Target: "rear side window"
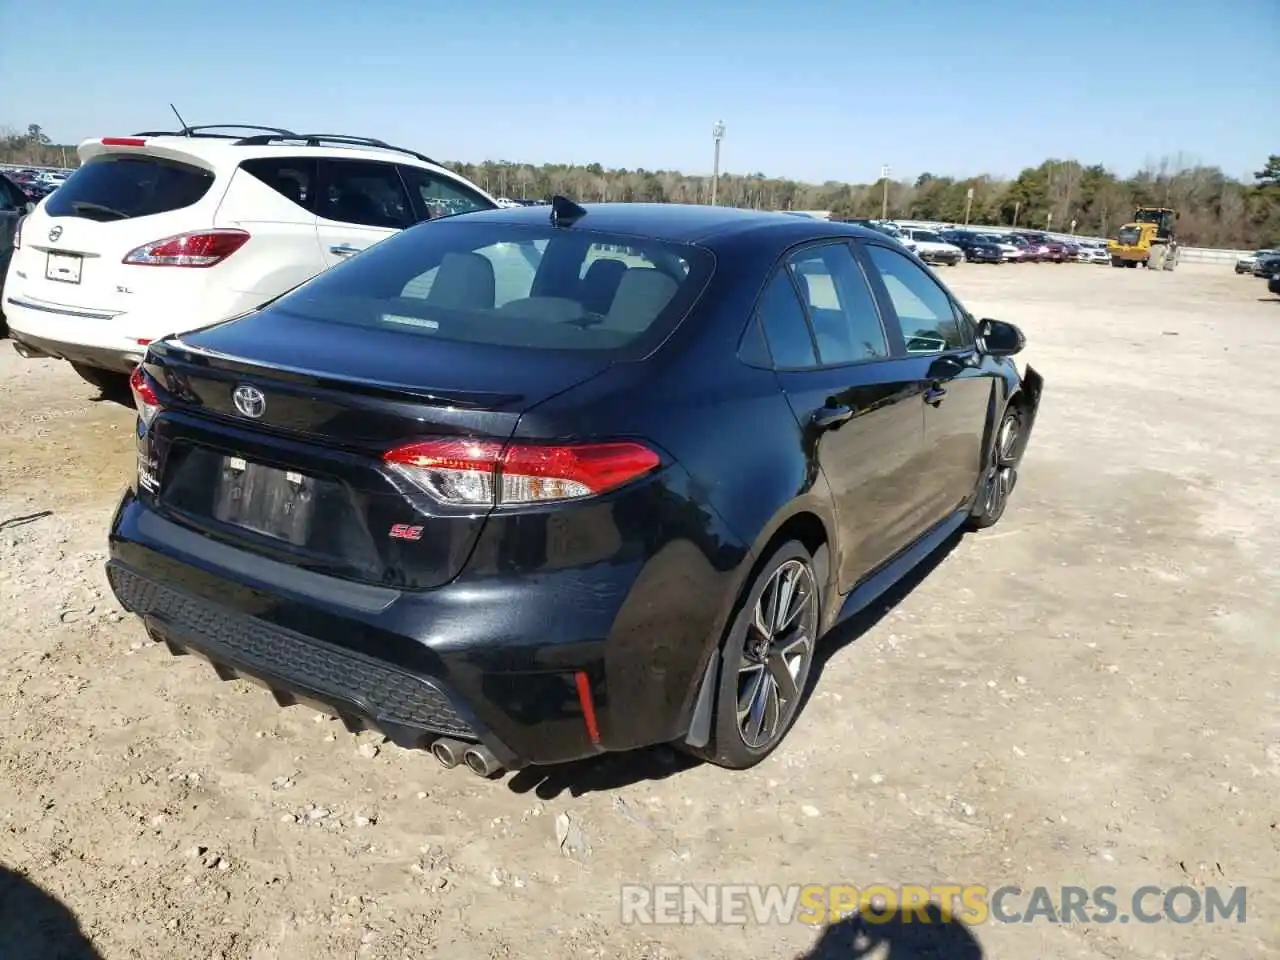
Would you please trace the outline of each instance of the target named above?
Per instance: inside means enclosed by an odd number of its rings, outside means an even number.
[[[188,207],[203,199],[214,182],[214,173],[200,167],[154,156],[129,154],[108,154],[96,157],[74,172],[46,201],[45,210],[48,215],[56,217],[76,216],[99,221],[123,220],[165,213]]]
[[[313,160],[302,158],[287,158],[265,157],[245,161],[240,165],[243,169],[287,199],[306,210],[312,210],[317,186],[317,163]]]
[[[771,279],[762,296],[756,311],[776,369],[799,369],[816,367],[818,363],[807,317],[786,270],[780,271]]]
[[[862,271],[847,243],[834,243],[807,248],[792,256],[790,266],[811,320],[821,365],[833,365],[887,358],[889,350],[874,297]]]
[[[323,180],[319,195],[318,213],[324,218],[338,222],[402,230],[416,221],[407,192],[395,165],[373,161],[327,160],[321,163]]]
[[[663,339],[693,306],[714,269],[714,257],[702,247],[608,235],[576,228],[572,230],[463,217],[430,222],[392,236],[303,285],[267,308],[320,322],[399,331],[424,341],[445,340],[530,349],[604,352],[621,358],[645,355]]]

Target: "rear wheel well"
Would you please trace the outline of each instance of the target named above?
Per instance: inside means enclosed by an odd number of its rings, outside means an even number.
[[[830,575],[830,562],[829,539],[825,524],[815,513],[803,511],[788,518],[761,549],[748,576],[742,586],[738,600],[731,617],[737,613],[737,606],[748,593],[760,571],[778,549],[787,542],[796,541],[803,546],[813,559],[819,586],[825,592]]]

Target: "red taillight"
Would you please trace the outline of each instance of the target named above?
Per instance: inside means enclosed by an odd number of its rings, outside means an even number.
[[[177,235],[149,243],[130,251],[123,259],[124,264],[207,268],[221,262],[242,247],[250,238],[250,234],[244,230],[220,228]]]
[[[155,390],[141,365],[134,368],[130,376],[129,383],[139,415],[144,425],[148,426],[159,412],[161,408],[161,403]]]
[[[141,138],[127,137],[106,137],[101,139],[101,144],[105,146],[113,146],[142,147],[146,145],[146,140]]]
[[[386,453],[384,459],[393,470],[444,503],[460,505],[491,505],[550,502],[572,500],[598,495],[632,481],[660,466],[661,458],[647,447],[635,442],[553,445],[513,443],[505,447],[502,443],[488,440],[440,439],[409,444]]]

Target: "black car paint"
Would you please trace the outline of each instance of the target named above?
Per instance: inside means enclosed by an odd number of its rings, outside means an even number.
[[[7,177],[0,175],[0,294],[2,294],[8,267],[13,254],[15,238],[19,222],[29,213],[30,204],[23,190]]]
[[[809,242],[848,241],[866,269],[865,243],[902,248],[874,231],[803,218],[671,205],[597,205],[583,222],[601,230],[700,244],[734,269],[717,269],[692,313],[644,360],[598,366],[582,359],[497,371],[481,352],[454,351],[438,366],[404,365],[377,343],[345,342],[344,354],[291,368],[261,334],[258,314],[152,347],[145,365],[174,408],[139,433],[139,458],[163,462],[174,439],[336,476],[371,497],[378,452],[427,431],[530,439],[642,437],[663,455],[662,469],[629,486],[586,502],[493,510],[485,517],[442,516],[425,568],[406,562],[383,583],[266,542],[252,545],[179,510],[167,510],[138,485],[125,496],[112,523],[109,573],[125,607],[143,614],[154,637],[213,658],[229,674],[255,675],[278,690],[327,703],[349,718],[365,718],[408,747],[425,743],[423,730],[381,714],[368,702],[307,688],[262,650],[288,634],[328,645],[335,655],[371,657],[409,677],[428,678],[466,720],[466,738],[484,742],[509,768],[682,739],[705,742],[717,644],[755,567],[778,536],[826,540],[823,629],[872,600],[964,521],[1001,416],[1012,401],[1024,404],[1024,448],[1039,404],[1040,378],[973,346],[944,356],[902,356],[901,336],[890,335],[897,359],[786,374],[742,361],[736,354],[760,333],[752,312],[767,277],[788,253]],[[224,403],[230,387],[245,378],[263,387],[281,420],[248,428]],[[219,649],[174,617],[194,604],[243,640],[241,649]],[[576,671],[586,672],[599,718],[599,743],[589,737],[573,686]],[[547,216],[534,207],[461,215],[520,223]],[[892,304],[874,269],[867,271],[889,331]],[[816,418],[836,403],[853,415],[824,428]]]

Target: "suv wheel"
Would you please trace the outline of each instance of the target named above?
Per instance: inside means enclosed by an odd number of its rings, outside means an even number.
[[[708,762],[730,769],[746,769],[762,761],[782,742],[799,712],[813,662],[820,620],[821,593],[812,558],[802,544],[793,541],[780,546],[757,575],[723,641],[711,741],[704,748],[690,751]]]

